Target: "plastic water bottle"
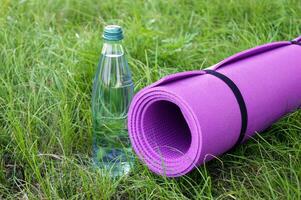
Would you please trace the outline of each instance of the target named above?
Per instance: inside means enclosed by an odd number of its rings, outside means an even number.
[[[110,25],[105,27],[103,36],[104,42],[98,66],[93,85],[92,102],[93,132],[93,159],[96,165],[103,169],[108,170],[113,178],[114,177],[123,175],[129,172],[131,167],[131,149],[126,126],[126,118],[129,105],[133,96],[133,82],[131,76],[131,72],[127,62],[122,44],[123,34],[122,27],[115,25]]]

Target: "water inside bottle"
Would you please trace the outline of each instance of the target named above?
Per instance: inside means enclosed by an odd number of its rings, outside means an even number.
[[[93,131],[94,135],[93,148],[94,160],[96,164],[103,168],[110,170],[111,176],[119,176],[128,173],[131,167],[131,149],[126,127],[126,118],[129,105],[133,95],[133,84],[128,66],[128,65],[123,54],[112,55],[108,54],[103,54],[100,61],[94,84],[93,93]]]
[[[105,55],[104,66],[107,66],[103,71],[100,83],[99,91],[103,97],[103,101],[100,101],[102,108],[100,108],[102,117],[109,118],[125,118],[127,114],[127,110],[133,94],[132,88],[133,84],[131,80],[131,77],[124,72],[127,67],[127,63],[123,63],[125,62],[122,55]],[[116,74],[116,76],[109,76],[109,72],[110,73]],[[125,67],[119,67],[123,65]]]

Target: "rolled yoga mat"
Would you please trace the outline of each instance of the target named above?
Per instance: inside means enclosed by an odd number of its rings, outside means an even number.
[[[167,76],[142,90],[136,94],[129,108],[128,119],[129,136],[134,150],[138,156],[153,172],[170,177],[176,177],[186,174],[199,165],[229,150],[248,139],[256,133],[264,130],[283,116],[301,107],[301,36],[293,41],[276,42],[256,47],[237,54],[226,59],[206,70],[183,72]]]

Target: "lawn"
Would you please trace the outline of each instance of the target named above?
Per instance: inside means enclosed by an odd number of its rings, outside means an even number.
[[[136,160],[135,167],[130,175],[113,180],[93,168],[91,162],[92,141],[91,96],[92,82],[103,41],[101,36],[105,24],[118,24],[124,27],[125,33],[124,43],[133,75],[136,91],[170,73],[205,68],[239,51],[273,41],[293,39],[301,34],[301,0],[249,0],[213,1],[166,0],[156,1],[122,0],[88,0],[84,1],[74,0],[1,0],[0,5],[0,199],[171,199],[301,199],[301,111],[292,113],[246,143],[233,151],[210,162],[184,177],[174,179],[170,179],[152,174],[143,164]]]

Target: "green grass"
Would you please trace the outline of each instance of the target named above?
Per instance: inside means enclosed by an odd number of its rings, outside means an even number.
[[[234,151],[204,165],[187,176],[176,179],[169,179],[152,174],[146,167],[137,160],[134,171],[128,176],[114,181],[91,167],[91,91],[93,77],[102,45],[101,33],[105,24],[117,23],[123,26],[126,34],[124,43],[133,73],[136,91],[168,74],[181,71],[205,68],[239,51],[267,42],[292,39],[301,34],[301,0],[280,0],[182,1],[163,0],[159,1],[117,0],[51,0],[47,1],[21,0],[1,0],[0,5],[0,199],[177,199],[301,199],[301,112],[296,112],[284,118],[265,132],[255,137]]]

